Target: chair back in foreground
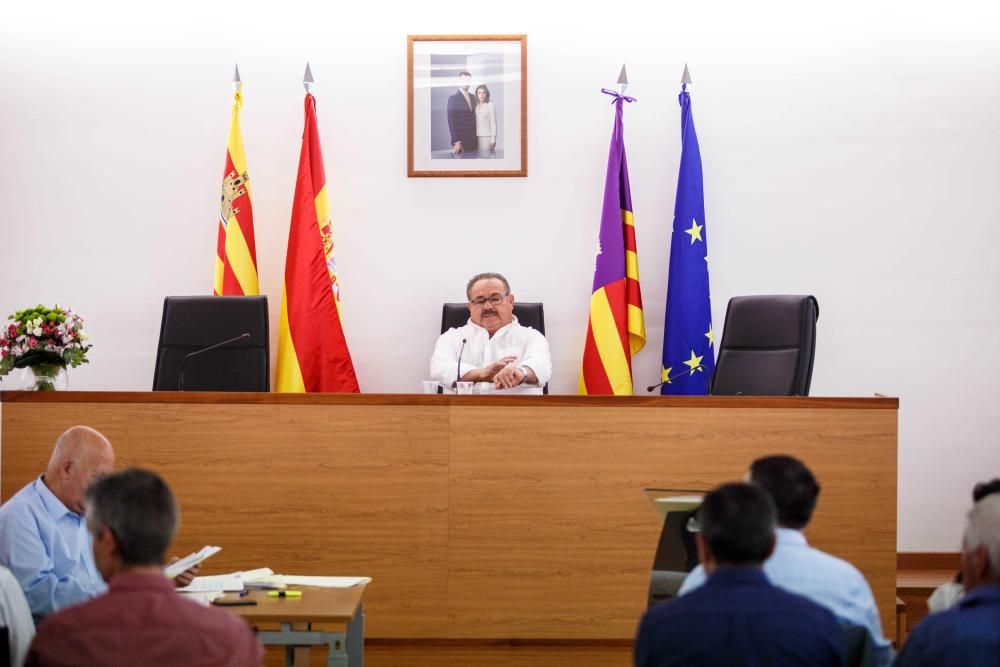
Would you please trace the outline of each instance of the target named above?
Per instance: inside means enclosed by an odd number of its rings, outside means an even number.
[[[182,296],[165,298],[153,382],[153,391],[269,391],[269,356],[268,305],[266,296]],[[215,349],[203,351],[207,348],[238,337],[247,332],[248,337],[224,344]]]
[[[814,359],[816,326],[819,311],[817,299],[810,295],[764,295],[735,297],[729,300],[722,339],[711,388],[712,395],[805,396],[809,394]]]

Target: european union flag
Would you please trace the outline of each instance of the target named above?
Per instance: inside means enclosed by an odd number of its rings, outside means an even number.
[[[707,242],[701,156],[692,115],[690,95],[683,84],[680,95],[682,148],[671,242],[661,374],[661,395],[707,395],[714,368],[714,335],[712,327],[708,269]]]

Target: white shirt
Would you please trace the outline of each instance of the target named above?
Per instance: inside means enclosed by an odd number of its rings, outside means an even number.
[[[18,581],[7,568],[0,566],[0,626],[8,628],[10,656],[10,664],[18,667],[22,665],[35,632],[35,628],[27,601]]]
[[[801,531],[777,527],[775,550],[763,566],[763,571],[773,584],[790,592],[799,594],[827,608],[841,621],[864,627],[869,631],[874,645],[876,660],[879,665],[888,665],[892,656],[890,644],[883,635],[877,607],[869,584],[859,570],[848,562],[809,546]],[[698,565],[685,579],[678,594],[683,595],[704,584],[706,577],[702,566]]]
[[[515,394],[542,394],[542,388],[551,378],[551,363],[548,342],[542,334],[532,328],[521,326],[515,316],[511,323],[501,328],[491,337],[486,329],[469,320],[463,327],[450,329],[441,335],[437,341],[430,362],[430,376],[447,388],[452,386],[456,379],[477,368],[481,368],[507,356],[516,357],[515,366],[526,366],[534,372],[538,381],[537,385],[522,384],[502,393]],[[457,363],[461,351],[461,368]],[[463,338],[466,342],[463,352],[462,345]]]

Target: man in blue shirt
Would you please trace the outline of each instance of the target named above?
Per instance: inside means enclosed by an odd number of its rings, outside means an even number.
[[[974,505],[968,516],[968,522],[963,540],[961,567],[963,585],[966,591],[956,607],[927,616],[917,626],[906,642],[895,663],[900,667],[912,667],[946,665],[962,665],[967,667],[996,666],[1000,663],[1000,495],[994,494],[984,498]]]
[[[59,436],[44,474],[23,488],[0,508],[0,563],[10,569],[22,587],[36,621],[57,610],[89,599],[107,589],[94,563],[90,536],[83,517],[85,492],[92,481],[112,471],[116,456],[108,439],[95,430],[84,426],[74,426]]]
[[[641,622],[635,644],[635,663],[636,667],[713,666],[761,666],[780,667],[796,665],[819,667],[842,664],[844,660],[843,631],[829,611],[803,597],[783,590],[770,583],[762,570],[762,565],[774,548],[775,508],[767,493],[755,485],[743,483],[725,484],[707,495],[698,513],[699,532],[696,536],[699,557],[708,575],[705,585],[690,594],[661,604],[647,611]]]
[[[772,583],[781,588],[804,596],[828,609],[842,622],[866,628],[873,642],[873,651],[878,665],[888,665],[893,657],[890,642],[883,636],[880,618],[875,600],[869,584],[859,570],[848,562],[809,546],[802,531],[810,520],[817,502],[820,486],[811,471],[799,460],[784,454],[757,459],[750,467],[749,480],[769,493],[777,508],[776,548],[764,565],[764,572]],[[678,594],[684,595],[702,585],[705,580],[704,570],[700,565],[688,575]]]

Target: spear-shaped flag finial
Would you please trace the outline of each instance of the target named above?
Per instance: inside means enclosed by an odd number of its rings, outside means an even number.
[[[238,92],[242,84],[237,62],[234,66],[234,72],[232,82],[234,92]]]
[[[307,93],[311,93],[311,87],[315,82],[312,74],[310,65],[308,61],[306,67],[303,77],[303,84],[305,89]]]
[[[686,62],[683,71],[681,83],[685,85],[692,83],[687,63]]]
[[[628,85],[628,79],[626,69],[626,65],[623,63],[617,82],[621,86],[620,90],[620,94],[624,95]]]

